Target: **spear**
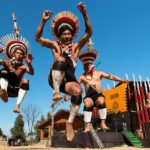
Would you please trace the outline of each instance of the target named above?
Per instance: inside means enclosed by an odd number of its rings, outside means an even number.
[[[143,109],[142,98],[140,90],[140,87],[138,82],[136,82],[137,86],[138,95],[140,108],[141,112],[142,119],[142,123],[145,123],[145,119]]]
[[[147,79],[149,90],[150,92],[150,81],[148,77],[147,78]]]
[[[145,116],[146,122],[150,122],[148,111],[145,103],[146,98],[144,93],[144,89],[142,83],[142,79],[140,75],[139,76],[140,82],[140,86],[141,98],[143,101],[143,105],[142,105],[144,110],[144,114]],[[145,83],[145,82],[144,81],[144,83]],[[146,88],[145,87],[145,89],[146,89]]]
[[[17,21],[15,13],[12,13],[13,20],[14,26],[14,32],[17,39],[19,38],[20,34],[19,29],[17,25]]]
[[[146,95],[148,94],[148,89],[146,81],[144,83]]]
[[[134,89],[134,93],[136,105],[137,112],[138,122],[139,127],[143,132],[142,128],[142,124],[140,112],[139,105],[138,100],[139,102],[138,97],[138,96],[136,88],[136,83],[134,73],[133,75],[133,81]]]

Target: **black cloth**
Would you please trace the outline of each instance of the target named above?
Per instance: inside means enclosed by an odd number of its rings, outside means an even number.
[[[2,78],[7,79],[9,84],[13,86],[17,86],[15,87],[19,86],[19,85],[21,81],[21,79],[13,72],[11,72],[5,69],[1,69],[3,70],[0,70],[0,78]],[[4,73],[1,71],[4,71],[4,70],[8,73]]]
[[[98,97],[104,97],[105,98],[103,94],[99,92],[91,86],[90,86],[87,91],[86,95],[85,95],[84,99],[89,98],[91,98],[93,101],[95,106],[95,103]]]
[[[67,56],[66,52],[63,56],[65,59],[66,66],[64,70],[65,70],[65,75],[63,80],[60,86],[60,91],[64,93],[66,93],[65,90],[65,84],[68,82],[77,82],[77,80],[75,76],[75,68],[73,64],[73,62],[69,56]],[[49,85],[53,88],[52,73],[52,69],[50,69],[50,72],[48,78]]]
[[[27,90],[29,90],[29,84],[20,84],[21,82],[21,78],[20,78],[13,72],[11,72],[5,69],[1,69],[3,70],[0,70],[0,78],[3,78],[7,80],[8,82],[8,87],[7,92],[9,97],[16,97],[18,96],[18,92],[20,88]],[[3,73],[2,71],[4,70],[8,72],[7,73]]]

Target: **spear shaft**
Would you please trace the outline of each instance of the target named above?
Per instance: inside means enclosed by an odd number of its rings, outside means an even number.
[[[146,102],[146,96],[145,98],[144,90],[142,82],[141,76],[139,76],[140,80],[140,87],[141,97],[143,102],[143,106],[142,104],[143,108],[145,117],[145,121],[148,122],[150,122],[148,111],[146,105],[145,100]],[[145,83],[144,84],[145,86]],[[146,87],[145,88],[146,90]]]
[[[137,112],[138,122],[139,128],[143,131],[142,127],[141,114],[139,107],[139,103],[138,96],[136,88],[136,83],[134,73],[133,76],[133,80],[134,90],[134,94],[136,106]]]
[[[145,123],[145,119],[143,109],[142,98],[140,90],[139,84],[140,83],[136,82],[137,84],[137,88],[139,101],[141,111],[142,121],[143,125]]]

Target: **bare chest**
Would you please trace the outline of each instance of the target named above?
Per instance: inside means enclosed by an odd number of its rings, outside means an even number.
[[[86,85],[94,85],[100,82],[99,76],[98,78],[95,74],[91,74],[93,75],[85,75],[84,77],[84,81]]]

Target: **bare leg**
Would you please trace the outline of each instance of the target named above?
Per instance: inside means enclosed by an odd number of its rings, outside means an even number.
[[[82,92],[82,90],[79,84],[75,82],[69,82],[67,83],[66,83],[65,87],[65,91],[69,94],[67,95],[73,96],[77,96],[81,94]]]
[[[77,105],[71,104],[70,107],[70,114],[67,122],[66,123],[66,136],[68,141],[72,141],[74,138],[75,134],[73,128],[73,122],[77,113],[79,109],[79,105]]]
[[[90,132],[91,128],[91,120],[92,116],[93,104],[94,104],[91,98],[87,98],[85,99],[84,100],[84,113],[83,111],[85,126],[84,133]]]
[[[60,94],[59,88],[60,88],[61,83],[64,76],[64,72],[62,71],[56,70],[52,70],[52,77],[53,81],[54,91],[53,100],[55,101],[59,101],[62,97]]]
[[[67,121],[66,124],[66,134],[67,140],[71,142],[72,141],[73,141],[75,134],[74,132],[72,123]]]
[[[56,60],[58,61],[55,61],[52,67],[52,78],[53,86],[54,90],[53,101],[59,101],[62,97],[60,94],[60,90],[59,92],[60,86],[61,84],[65,74],[65,68],[66,70],[65,66],[66,68],[65,58],[61,57],[60,57]]]
[[[86,133],[90,132],[91,128],[91,122],[89,122],[85,124],[84,134],[85,133]]]
[[[96,102],[97,107],[98,105],[99,111],[98,109],[100,119],[101,121],[100,126],[103,131],[105,131],[109,130],[109,126],[108,128],[106,124],[107,110],[105,105],[105,101],[104,97],[101,96],[100,98],[99,96]]]
[[[17,103],[16,101],[16,106],[15,106],[13,111],[16,113],[20,113],[19,109],[20,105],[24,98],[27,92],[26,90],[20,89],[19,88]]]
[[[67,122],[66,123],[66,136],[68,141],[72,141],[74,138],[75,134],[73,128],[73,122],[76,115],[78,111],[80,104],[78,105],[72,103],[70,107],[70,114]],[[79,96],[81,93],[81,89],[79,84],[75,82],[70,82],[66,83],[65,87],[65,91],[69,94],[67,95],[75,96]]]
[[[90,132],[91,126],[91,125],[92,111],[85,111],[84,109],[84,118],[85,126],[84,133]]]
[[[109,127],[107,127],[106,122],[106,118],[107,112],[106,108],[102,108],[104,109],[99,109],[99,115],[101,120],[101,124],[100,125],[102,130],[105,131],[109,130]]]

